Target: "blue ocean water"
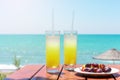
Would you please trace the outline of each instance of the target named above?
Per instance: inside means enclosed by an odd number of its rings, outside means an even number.
[[[45,35],[37,35],[26,34],[22,35],[0,35],[0,64],[13,64],[14,56],[17,55],[18,59],[19,57],[21,61],[21,65],[30,64],[45,64]],[[86,35],[88,34],[79,34],[78,37],[77,57],[77,62],[78,64],[93,63],[93,62],[100,63],[104,63],[108,64],[113,62],[111,61],[105,61],[92,59],[93,56],[96,56],[110,49],[115,48],[118,50],[120,50],[120,35],[107,35],[93,34]],[[63,35],[61,35],[61,46],[60,50],[61,56],[61,64],[63,64]]]

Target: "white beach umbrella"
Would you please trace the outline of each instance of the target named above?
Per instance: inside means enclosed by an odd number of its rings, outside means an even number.
[[[114,65],[114,61],[116,61],[120,60],[120,52],[118,50],[114,49],[111,49],[97,56],[93,57],[93,59],[106,60],[112,60]]]

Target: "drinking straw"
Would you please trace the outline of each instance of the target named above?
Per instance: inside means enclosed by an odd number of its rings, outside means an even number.
[[[74,28],[73,25],[74,27],[74,23],[75,13],[73,9],[72,16],[72,24],[71,28],[73,32]]]
[[[52,9],[52,30],[54,33],[54,9]]]

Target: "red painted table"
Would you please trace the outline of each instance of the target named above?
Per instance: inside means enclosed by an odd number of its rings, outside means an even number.
[[[79,73],[71,71],[64,70],[63,66],[61,64],[60,69],[60,73],[56,74],[50,74],[46,72],[46,68],[45,65],[26,65],[26,66],[15,72],[10,75],[9,75],[4,79],[7,80],[120,80],[120,72],[117,73],[110,76],[104,77],[92,77],[84,76]],[[120,70],[120,65],[108,65],[108,66],[116,68]],[[77,67],[79,67],[82,65],[77,65]]]

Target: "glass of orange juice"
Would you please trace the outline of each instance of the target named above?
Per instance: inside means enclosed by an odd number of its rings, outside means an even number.
[[[46,71],[49,73],[58,73],[59,72],[60,58],[60,32],[58,31],[47,31],[46,34]]]
[[[77,31],[68,31],[64,32],[64,68],[68,70],[74,70],[76,63],[77,47]]]

